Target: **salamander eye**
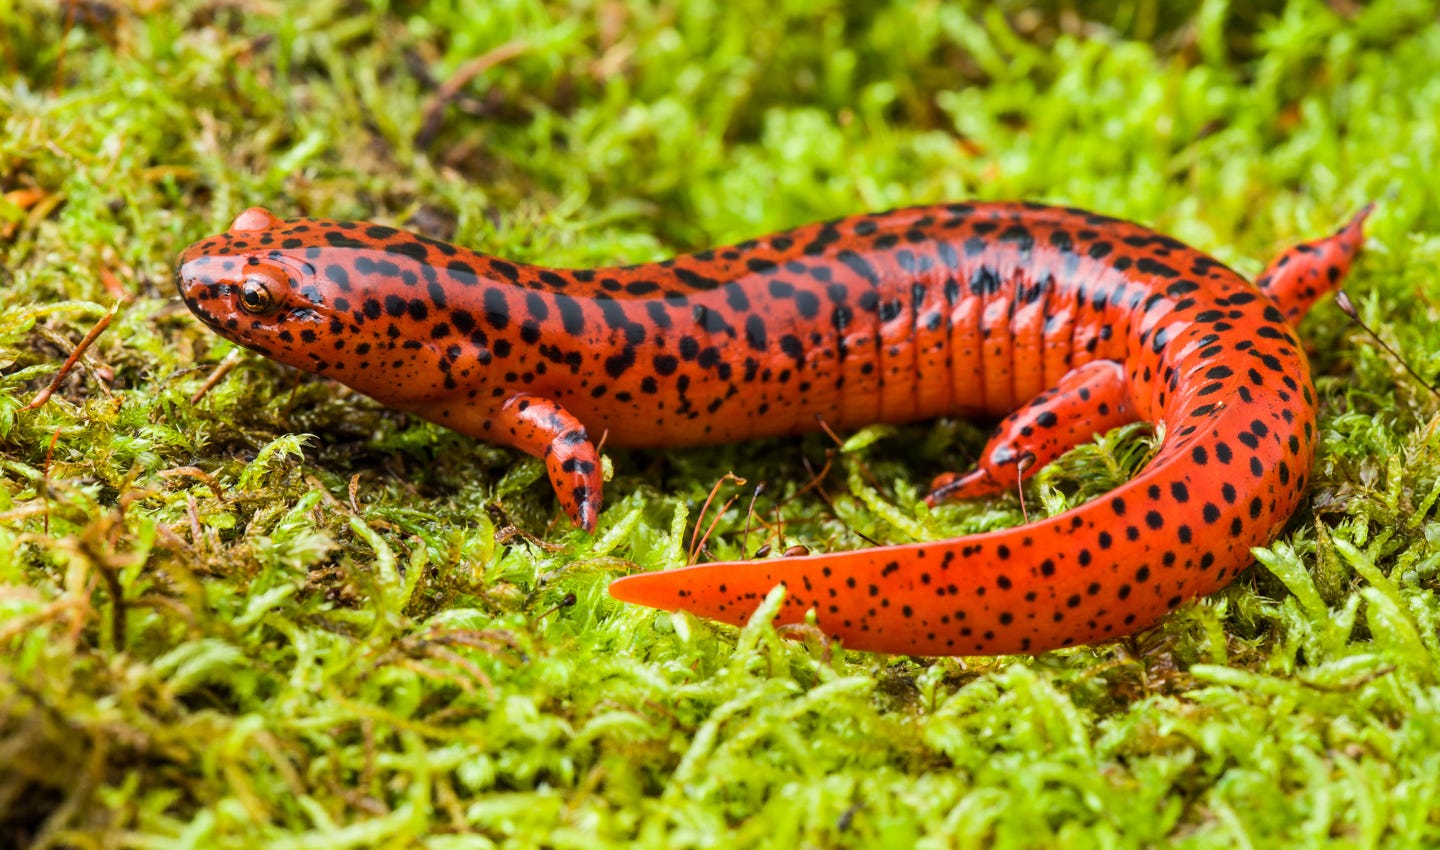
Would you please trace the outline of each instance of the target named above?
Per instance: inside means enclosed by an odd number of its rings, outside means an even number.
[[[238,301],[242,310],[248,313],[257,315],[267,313],[274,305],[275,299],[266,280],[257,276],[252,276],[247,278],[240,284]]]

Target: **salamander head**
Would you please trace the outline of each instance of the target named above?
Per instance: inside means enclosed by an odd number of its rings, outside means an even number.
[[[193,313],[221,336],[280,362],[337,379],[389,405],[403,408],[442,396],[454,389],[450,370],[472,372],[490,356],[483,346],[466,338],[461,358],[454,338],[445,338],[437,331],[454,327],[453,311],[445,311],[447,294],[435,287],[429,262],[437,244],[379,225],[309,219],[282,221],[260,207],[242,211],[226,232],[192,244],[180,257],[177,284],[182,298]]]
[[[239,215],[225,233],[190,245],[181,256],[177,283],[183,300],[195,315],[224,337],[295,366],[297,331],[310,329],[312,333],[325,326],[321,314],[331,300],[315,287],[302,296],[302,290],[314,277],[314,267],[297,259],[295,254],[276,250],[276,236],[284,231],[284,223],[263,209],[251,207]]]

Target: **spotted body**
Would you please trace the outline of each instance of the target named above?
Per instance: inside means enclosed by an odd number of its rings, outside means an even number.
[[[227,232],[191,245],[180,259],[180,291],[191,310],[218,333],[278,361],[325,375],[462,433],[542,457],[562,505],[577,524],[593,530],[601,498],[600,467],[592,436],[603,432],[612,446],[659,448],[799,433],[826,422],[840,429],[948,415],[1004,416],[972,473],[937,477],[929,500],[987,495],[1015,480],[1018,460],[1033,455],[1032,471],[1097,432],[1138,419],[1163,425],[1164,441],[1144,471],[1112,492],[1065,513],[1020,527],[950,540],[799,557],[704,565],[622,578],[610,590],[619,599],[741,624],[775,584],[788,586],[780,621],[797,622],[813,607],[821,628],[855,649],[926,654],[1030,652],[1119,636],[1151,624],[1184,600],[1216,590],[1251,562],[1250,549],[1271,540],[1301,502],[1314,457],[1316,404],[1307,361],[1292,326],[1320,295],[1337,287],[1362,239],[1363,212],[1333,236],[1286,250],[1253,286],[1215,259],[1142,226],[1086,212],[1031,204],[966,203],[844,218],[657,263],[568,271],[514,263],[378,225],[308,219],[281,221],[260,208],[243,212]]]

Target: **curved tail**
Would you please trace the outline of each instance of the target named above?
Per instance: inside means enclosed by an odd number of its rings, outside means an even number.
[[[1294,434],[1266,433],[1267,445],[1283,447],[1292,435],[1301,440],[1300,450],[1289,455],[1289,487],[1269,489],[1276,467],[1253,477],[1249,462],[1237,455],[1241,435],[1253,437],[1251,413],[1235,407],[1219,415],[1204,438],[1170,440],[1143,473],[1110,493],[1070,511],[1024,526],[948,540],[808,556],[711,564],[622,577],[609,590],[619,600],[670,610],[680,610],[741,626],[772,587],[784,583],[788,592],[777,622],[798,623],[814,607],[819,627],[851,649],[926,655],[971,655],[1031,652],[1119,637],[1149,626],[1183,601],[1218,590],[1251,561],[1250,547],[1267,544],[1298,504],[1314,444],[1302,435],[1314,420],[1300,416]],[[1255,482],[1243,486],[1229,483],[1242,478]],[[1205,465],[1194,462],[1203,451]]]

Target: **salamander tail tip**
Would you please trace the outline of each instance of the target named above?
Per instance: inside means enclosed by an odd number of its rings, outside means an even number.
[[[610,596],[619,601],[655,608],[674,608],[673,592],[667,589],[668,582],[656,579],[662,574],[652,573],[639,573],[634,575],[624,576],[612,582],[609,587]]]

